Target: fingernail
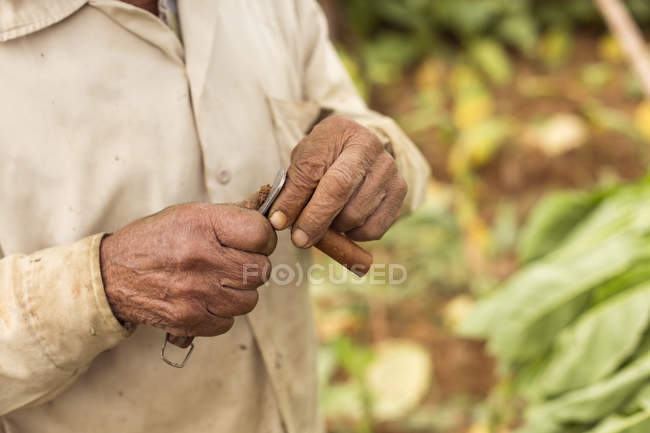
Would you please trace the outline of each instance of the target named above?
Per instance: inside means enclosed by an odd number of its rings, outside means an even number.
[[[309,239],[308,235],[302,230],[301,229],[297,229],[293,231],[292,237],[293,243],[298,247],[303,248],[307,247],[307,246]]]
[[[281,211],[276,211],[270,216],[270,221],[274,228],[279,230],[284,228],[285,227],[287,218],[285,214]]]

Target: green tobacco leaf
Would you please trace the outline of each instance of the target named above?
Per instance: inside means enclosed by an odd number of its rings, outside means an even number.
[[[522,53],[527,55],[532,53],[538,40],[538,33],[537,22],[528,14],[521,13],[506,17],[498,24],[497,32],[501,39],[507,43],[519,49]]]
[[[623,272],[636,260],[646,254],[650,254],[650,245],[631,236],[618,236],[601,243],[598,247],[581,255],[570,257],[560,261],[541,261],[526,268],[507,283],[504,290],[504,302],[500,309],[498,318],[490,328],[491,336],[488,347],[505,360],[512,361],[528,359],[546,350],[560,331],[581,313],[588,304],[590,293],[593,288]]]
[[[361,38],[367,38],[378,23],[378,17],[376,13],[372,2],[368,0],[350,0],[340,3],[344,11],[346,20],[349,25],[349,29]]]
[[[386,32],[381,34],[365,45],[363,55],[364,60],[367,66],[369,79],[372,83],[381,84],[388,84],[395,79],[401,72],[402,68],[408,65],[417,59],[421,53],[422,47],[411,38],[396,32]]]
[[[639,411],[643,411],[650,412],[650,382],[644,386],[630,402],[624,407],[623,413],[627,415],[633,414]]]
[[[516,205],[511,202],[504,201],[498,204],[495,214],[495,219],[492,230],[490,254],[506,254],[510,252],[517,242],[518,232],[518,210]]]
[[[321,409],[326,417],[330,420],[345,420],[355,422],[360,422],[364,415],[363,400],[363,389],[357,381],[351,380],[346,382],[331,385],[321,392],[320,403]]]
[[[650,284],[646,284],[624,292],[591,310],[584,315],[572,326],[566,329],[560,334],[554,347],[552,358],[546,369],[539,376],[538,392],[544,395],[555,395],[592,384],[612,373],[634,352],[642,338],[650,320]]]
[[[593,429],[589,430],[585,433],[647,433],[650,429],[650,411],[644,411],[628,416],[612,415],[601,422]]]
[[[361,68],[357,60],[342,46],[336,46],[337,53],[360,95],[366,100],[368,99],[369,87],[361,73]]]
[[[583,104],[581,109],[586,118],[596,127],[602,129],[619,133],[631,140],[640,142],[644,142],[643,137],[636,129],[632,118],[621,110],[603,105],[597,99],[588,99]]]
[[[556,27],[548,30],[541,39],[539,46],[539,54],[541,59],[548,68],[557,68],[565,64],[570,56],[573,49],[573,37],[569,31],[562,27]]]
[[[564,259],[587,252],[591,250],[605,240],[613,236],[627,234],[638,238],[650,232],[650,179],[639,182],[637,185],[628,186],[617,191],[606,200],[581,224],[573,231],[559,249],[553,252],[554,260],[561,262]]]
[[[547,419],[548,420],[536,420],[534,424],[528,424],[521,428],[517,429],[514,433],[586,433],[587,427],[579,425],[577,426],[570,426],[559,424]]]
[[[481,299],[480,301],[461,323],[458,328],[458,333],[466,338],[487,339],[491,334],[491,329],[498,318],[503,302],[505,302],[504,290],[502,289],[489,294]]]
[[[605,301],[611,297],[640,284],[650,281],[650,261],[642,260],[635,263],[623,273],[608,281],[596,288],[593,293],[592,302],[595,305]]]
[[[469,53],[472,60],[476,63],[492,82],[499,85],[504,85],[510,82],[512,75],[512,69],[508,55],[501,45],[492,39],[486,38],[482,38],[473,42],[469,48]]]
[[[575,21],[582,22],[593,22],[594,20],[599,18],[598,12],[595,8],[592,0],[572,0],[571,2],[567,2],[565,7],[567,12]]]
[[[496,117],[492,117],[462,131],[458,138],[450,157],[450,164],[454,174],[461,174],[469,168],[481,166],[489,162],[499,149],[511,132],[511,123],[506,119]]]
[[[374,6],[376,11],[380,17],[384,18],[387,22],[415,30],[420,29],[428,25],[426,18],[426,14],[428,11],[428,2],[425,0],[411,0],[396,2],[393,0],[374,0]]]
[[[650,352],[634,360],[614,375],[595,384],[579,390],[570,392],[560,397],[543,404],[531,407],[528,413],[529,423],[533,424],[538,420],[552,420],[558,423],[572,424],[579,423],[586,424],[595,422],[615,412],[631,397],[635,395],[650,379]]]
[[[583,84],[592,89],[595,90],[599,89],[606,85],[612,78],[612,69],[607,63],[592,63],[582,67],[580,74],[581,80]]]
[[[566,237],[601,201],[605,197],[605,193],[601,191],[591,192],[576,192],[571,191],[552,194],[545,197],[534,209],[528,221],[522,230],[518,248],[519,259],[525,263],[544,255],[557,247]]]
[[[455,99],[474,95],[484,93],[487,91],[480,76],[474,67],[462,62],[456,64],[453,68],[450,75],[450,83],[452,92]]]
[[[373,353],[370,348],[357,344],[347,337],[341,337],[333,343],[333,348],[340,364],[350,376],[358,378],[363,376],[367,367],[373,359]]]
[[[558,332],[575,319],[592,300],[593,291],[619,276],[650,255],[650,244],[645,236],[650,232],[650,183],[644,180],[639,185],[622,189],[607,199],[580,224],[556,250],[542,259],[524,268],[505,283],[496,293],[481,301],[460,328],[462,333],[468,336],[482,338],[489,337],[489,347],[506,362],[529,359],[547,350]],[[610,295],[616,292],[612,288]]]
[[[644,21],[647,22],[650,18],[650,5],[647,1],[643,0],[628,0],[626,3],[629,5],[632,15],[640,21]]]
[[[452,29],[464,36],[470,36],[479,33],[486,27],[503,11],[503,2],[496,0],[437,0],[431,2],[433,17],[438,26]]]

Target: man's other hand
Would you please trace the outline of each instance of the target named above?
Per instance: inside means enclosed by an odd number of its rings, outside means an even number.
[[[353,121],[339,116],[333,116],[327,118],[314,127],[313,131],[298,144],[293,151],[285,185],[269,213],[272,224],[279,230],[293,225],[292,239],[296,246],[304,248],[309,247],[320,240],[330,226],[335,230],[344,233],[353,240],[364,241],[379,239],[396,220],[407,191],[407,184],[398,172],[395,160],[372,131]]]
[[[277,237],[269,221],[256,211],[232,205],[218,205],[202,203],[191,203],[171,207],[151,216],[136,221],[103,239],[100,250],[102,275],[108,300],[115,316],[121,321],[158,327],[177,336],[212,336],[224,333],[232,327],[235,316],[249,313],[254,307],[258,299],[257,288],[270,276],[271,264],[267,256],[275,249]]]

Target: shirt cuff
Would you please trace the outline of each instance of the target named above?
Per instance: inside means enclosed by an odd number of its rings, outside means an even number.
[[[85,238],[73,244],[46,249],[22,258],[28,261],[28,269],[23,301],[28,314],[30,325],[46,356],[56,367],[74,372],[80,367],[88,365],[98,354],[113,347],[131,334],[130,330],[122,326],[113,314],[105,294],[100,268],[99,249],[104,233]]]

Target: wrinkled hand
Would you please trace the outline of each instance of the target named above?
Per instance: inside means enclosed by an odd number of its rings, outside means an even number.
[[[271,265],[268,256],[276,247],[277,237],[268,220],[256,211],[232,205],[218,205],[203,203],[191,203],[171,207],[151,216],[136,221],[103,239],[100,250],[102,275],[108,300],[115,316],[121,321],[158,327],[177,336],[210,336],[222,334],[232,327],[235,316],[249,313],[256,304],[258,297],[257,289],[270,275]]]
[[[393,156],[385,150],[377,135],[354,121],[333,115],[316,125],[310,134],[293,149],[285,186],[269,212],[271,223],[279,230],[293,225],[292,239],[296,246],[306,248],[319,241],[330,226],[335,230],[344,233],[353,240],[364,241],[379,239],[396,220],[407,191],[406,183],[399,173]]]

